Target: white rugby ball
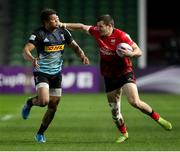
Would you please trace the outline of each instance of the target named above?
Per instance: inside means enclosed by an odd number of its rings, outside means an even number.
[[[123,55],[121,51],[122,50],[118,50],[122,48],[122,49],[126,49],[131,52],[134,50],[132,48],[129,44],[125,43],[120,43],[117,45],[116,52],[120,57],[123,57]]]

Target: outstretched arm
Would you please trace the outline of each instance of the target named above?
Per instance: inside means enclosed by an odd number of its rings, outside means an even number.
[[[59,26],[62,27],[66,28],[70,30],[78,30],[88,32],[90,27],[92,27],[90,25],[86,25],[81,23],[65,23],[59,22]]]
[[[73,49],[76,55],[82,60],[83,64],[89,64],[89,60],[86,56],[83,51],[80,47],[75,41],[74,39],[71,43],[70,45],[69,43],[69,47]]]

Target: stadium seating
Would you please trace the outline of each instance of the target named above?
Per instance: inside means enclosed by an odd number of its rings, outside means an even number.
[[[42,8],[51,8],[56,9],[60,18],[63,22],[82,22],[86,24],[95,25],[97,16],[108,13],[112,15],[115,21],[115,26],[122,29],[127,31],[131,35],[133,39],[137,40],[137,0],[132,1],[130,0],[97,0],[86,1],[78,0],[26,0],[28,1],[20,0],[16,0],[16,4],[12,6],[12,23],[10,49],[11,54],[9,58],[9,64],[25,65],[22,56],[22,49],[24,45],[28,39],[33,29],[37,28],[40,24],[39,15]],[[72,34],[75,39],[84,50],[91,60],[91,64],[97,64],[99,58],[97,54],[98,53],[98,49],[92,37],[88,36],[83,33],[77,32],[72,32]],[[80,61],[75,58],[75,55],[68,55],[73,52],[68,49],[64,52],[64,57],[66,65],[75,64],[80,64]]]

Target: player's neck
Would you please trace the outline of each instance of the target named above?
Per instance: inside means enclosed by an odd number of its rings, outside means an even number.
[[[45,25],[44,28],[50,32],[52,32],[57,28],[52,28],[47,25]]]

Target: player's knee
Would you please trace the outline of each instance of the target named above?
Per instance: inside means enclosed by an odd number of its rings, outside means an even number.
[[[130,102],[131,105],[136,108],[140,108],[141,104],[142,103],[138,100],[132,100],[134,101]]]
[[[129,96],[128,98],[128,102],[134,107],[138,108],[140,106],[140,102],[139,98],[138,98],[134,96]]]
[[[44,98],[37,100],[39,101],[39,105],[42,107],[44,107],[48,105],[49,103],[49,99],[42,99]]]
[[[54,111],[56,111],[60,100],[58,99],[57,99],[50,101],[50,103],[48,105],[48,109],[50,109]]]

